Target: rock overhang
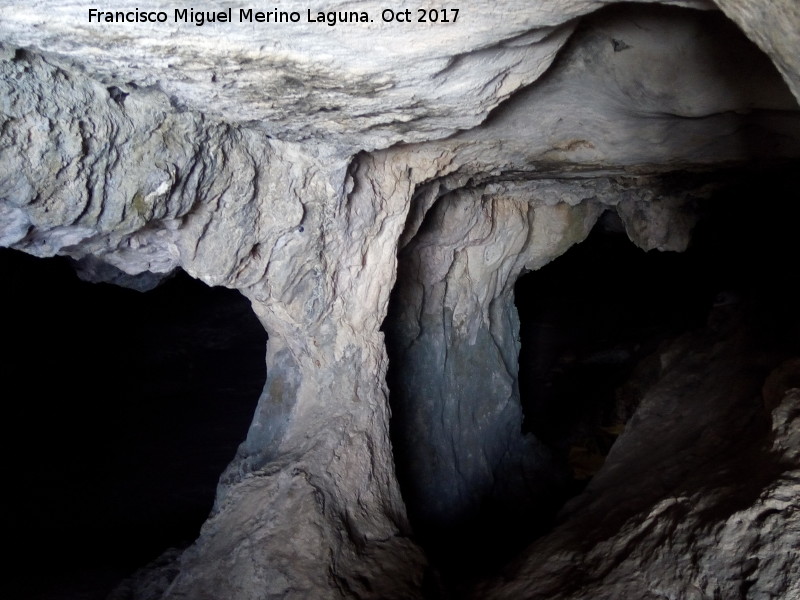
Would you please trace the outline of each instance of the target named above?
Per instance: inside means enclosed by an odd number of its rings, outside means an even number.
[[[582,16],[614,2],[550,1],[535,4],[512,0],[499,3],[475,2],[459,11],[456,23],[383,23],[383,4],[370,1],[353,2],[344,7],[330,7],[368,13],[372,23],[343,23],[332,27],[307,22],[306,5],[299,2],[282,3],[280,10],[302,14],[299,23],[241,23],[237,14],[254,8],[243,2],[227,3],[234,22],[202,25],[175,21],[175,4],[155,1],[140,10],[163,11],[169,19],[164,23],[89,23],[89,10],[98,8],[90,2],[40,0],[7,11],[0,26],[0,36],[8,44],[29,48],[78,66],[92,77],[124,90],[153,87],[162,90],[177,108],[202,112],[222,121],[254,127],[273,137],[319,145],[321,140],[343,150],[372,150],[398,143],[439,139],[480,124],[491,110],[515,93],[538,79],[548,68]],[[695,8],[715,8],[709,1],[666,1],[662,4]],[[137,1],[115,4],[113,11],[140,11]],[[213,5],[195,7],[195,11],[221,9]]]

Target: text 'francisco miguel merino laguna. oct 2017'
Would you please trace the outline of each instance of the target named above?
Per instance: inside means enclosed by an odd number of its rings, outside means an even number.
[[[456,23],[460,12],[458,8],[441,7],[439,8],[383,8],[372,13],[368,11],[341,10],[333,11],[316,10],[309,8],[304,11],[262,10],[251,8],[228,9],[218,11],[196,10],[192,8],[176,8],[168,10],[101,10],[97,8],[90,8],[88,12],[88,23],[161,23],[192,24],[196,26],[211,24],[272,24],[317,23],[332,26],[350,23],[393,23],[451,24]]]

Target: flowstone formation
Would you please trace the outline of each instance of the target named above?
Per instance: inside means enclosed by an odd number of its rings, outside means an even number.
[[[89,3],[43,0],[3,8],[0,72],[0,244],[33,254],[102,262],[144,281],[180,268],[205,282],[244,293],[267,332],[267,379],[247,437],[220,480],[215,507],[194,545],[116,591],[116,598],[415,598],[442,593],[435,574],[440,551],[472,536],[502,546],[511,528],[518,544],[542,533],[563,494],[564,474],[552,452],[523,431],[517,379],[518,328],[512,288],[521,273],[541,267],[584,239],[604,212],[616,212],[632,242],[646,251],[682,251],[689,245],[700,205],[741,171],[794,170],[800,157],[800,8],[794,1],[736,0],[631,3],[568,1],[471,3],[453,24],[383,23],[376,2],[352,2],[352,9],[375,15],[376,23],[329,27],[307,22],[267,28],[238,23],[198,26],[169,22],[102,26],[87,21]],[[525,552],[507,581],[486,578],[475,597],[790,597],[797,593],[796,552],[796,396],[790,387],[771,401],[774,435],[769,451],[761,445],[769,429],[762,406],[736,412],[740,432],[757,423],[748,455],[761,473],[748,500],[711,528],[703,515],[727,508],[729,480],[720,475],[713,490],[689,485],[677,496],[672,488],[689,453],[701,478],[717,448],[713,427],[704,435],[701,421],[754,396],[773,364],[742,369],[740,337],[718,349],[719,337],[683,340],[664,353],[660,378],[635,413],[641,425],[623,435],[593,487],[561,513],[572,517]],[[647,455],[673,477],[663,485],[634,490],[635,501],[619,503],[618,487],[638,475]],[[658,427],[664,412],[695,421],[679,436]],[[730,552],[711,551],[720,535],[731,544]],[[581,547],[573,540],[602,521]],[[774,362],[789,359],[786,348],[769,355]],[[91,276],[101,281],[109,271],[95,265]],[[171,5],[154,1],[149,9],[171,11]],[[114,9],[132,10],[138,6],[125,0]],[[744,538],[735,528],[750,522]],[[305,12],[298,2],[282,8]]]

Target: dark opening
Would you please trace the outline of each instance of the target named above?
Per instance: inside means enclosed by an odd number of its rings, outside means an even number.
[[[615,212],[607,212],[586,240],[540,270],[520,277],[515,287],[515,299],[520,319],[519,386],[524,415],[523,430],[533,434],[567,460],[576,480],[585,481],[601,464],[624,422],[614,394],[641,358],[652,352],[665,338],[703,324],[714,293],[710,281],[703,277],[702,268],[690,253],[643,251],[630,242]]]
[[[579,491],[600,467],[640,400],[636,384],[625,385],[634,373],[637,381],[647,377],[648,359],[664,341],[696,328],[716,329],[755,322],[767,346],[782,354],[796,353],[800,334],[794,299],[799,281],[794,228],[800,209],[792,200],[794,175],[773,172],[739,179],[698,208],[701,217],[688,250],[684,253],[644,251],[630,243],[615,213],[606,213],[586,240],[540,270],[520,277],[514,290],[520,319],[519,387],[524,416],[523,428],[552,448],[568,468],[574,482],[573,491]],[[755,205],[755,198],[769,198]]]
[[[172,547],[184,547],[193,541],[212,506],[217,480],[245,436],[266,376],[264,357],[266,335],[245,298],[233,290],[210,288],[182,272],[149,293],[142,293],[110,285],[81,282],[65,259],[38,259],[7,249],[0,250],[0,274],[4,283],[2,360],[5,418],[3,461],[7,484],[4,529],[12,558],[6,583],[15,598],[104,598],[119,581]]]

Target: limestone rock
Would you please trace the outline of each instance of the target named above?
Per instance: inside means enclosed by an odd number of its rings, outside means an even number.
[[[784,395],[793,389],[800,389],[800,358],[794,358],[786,361],[777,367],[767,378],[762,389],[762,396],[766,410],[771,411],[779,406],[783,400]]]
[[[545,71],[571,31],[570,20],[597,8],[599,3],[581,0],[539,2],[535,7],[521,0],[471,2],[449,17],[456,22],[419,22],[421,14],[409,8],[408,23],[382,19],[386,5],[370,0],[359,0],[343,6],[324,2],[316,8],[299,1],[284,2],[276,9],[298,14],[299,22],[278,24],[240,21],[240,9],[271,10],[241,2],[230,3],[232,22],[197,26],[198,19],[175,18],[176,5],[161,1],[142,6],[132,0],[115,3],[113,10],[166,12],[168,23],[89,23],[89,10],[98,6],[84,1],[38,0],[22,6],[11,2],[0,27],[0,38],[19,46],[53,53],[88,70],[91,75],[126,92],[136,87],[160,86],[175,104],[208,113],[229,122],[248,123],[280,139],[300,141],[323,137],[354,150],[384,147],[397,142],[438,138],[480,124],[487,112],[520,88],[534,81]],[[370,23],[341,23],[332,27],[316,18],[319,11],[366,11]],[[712,4],[703,0],[665,0],[674,5],[708,8]],[[212,5],[194,7],[198,13],[221,8]]]
[[[531,507],[553,501],[544,490],[558,491],[557,474],[548,453],[534,438],[521,436],[522,417],[516,379],[519,325],[513,302],[513,284],[523,268],[544,264],[587,235],[601,209],[590,201],[571,209],[566,203],[549,206],[511,196],[461,192],[443,197],[428,215],[423,231],[401,252],[397,286],[389,313],[387,333],[392,369],[394,420],[397,458],[411,511],[426,528],[448,532],[481,522],[486,506],[491,504],[509,522],[531,512]],[[497,530],[498,522],[481,526]]]
[[[40,256],[65,255],[81,262],[99,260],[139,280],[181,268],[207,283],[240,289],[268,332],[268,377],[247,438],[220,481],[215,509],[195,544],[147,585],[128,587],[169,598],[421,598],[426,557],[413,538],[397,480],[390,436],[387,342],[381,330],[394,283],[398,283],[386,327],[390,349],[400,469],[412,515],[441,524],[470,522],[488,504],[514,515],[546,500],[558,472],[537,440],[522,436],[516,379],[517,319],[510,290],[521,272],[539,268],[584,238],[604,210],[616,211],[633,241],[645,249],[683,250],[694,222],[693,203],[734,168],[800,157],[798,10],[793,0],[719,0],[717,4],[765,51],[781,75],[715,11],[680,12],[674,6],[713,9],[706,1],[643,2],[588,15],[611,1],[472,2],[451,25],[382,23],[380,2],[353,1],[347,9],[368,12],[374,23],[329,25],[305,22],[306,5],[291,0],[280,9],[302,13],[299,24],[89,24],[91,3],[69,0],[0,3],[0,244]],[[774,450],[764,450],[764,439],[745,435],[749,424],[759,425],[757,391],[737,379],[739,359],[698,343],[664,373],[591,486],[598,496],[584,496],[568,509],[572,519],[532,548],[510,581],[486,583],[480,597],[736,597],[744,587],[758,597],[798,595],[793,392],[775,410]],[[756,477],[734,496],[726,494],[735,465],[722,461],[710,481],[697,480],[707,458],[728,451],[745,438]],[[728,414],[728,432],[714,429],[713,414]],[[146,9],[173,12],[175,5],[155,0]],[[630,491],[631,473],[650,472]],[[114,10],[135,10],[139,3],[123,0]],[[664,419],[681,424],[667,436]],[[342,8],[322,1],[322,11]]]
[[[174,272],[163,274],[146,271],[136,275],[130,275],[119,269],[92,256],[92,254],[72,262],[75,272],[81,280],[94,283],[108,283],[142,292],[149,291],[159,286],[162,282],[170,277]]]
[[[681,339],[662,351],[665,367],[586,491],[565,508],[561,525],[527,550],[505,578],[488,584],[475,594],[474,598],[659,598],[666,594],[683,598],[793,597],[798,593],[797,546],[800,523],[798,499],[800,466],[794,443],[797,433],[796,390],[789,391],[772,413],[772,432],[758,394],[760,363],[774,360],[740,339],[697,338],[698,334]]]

